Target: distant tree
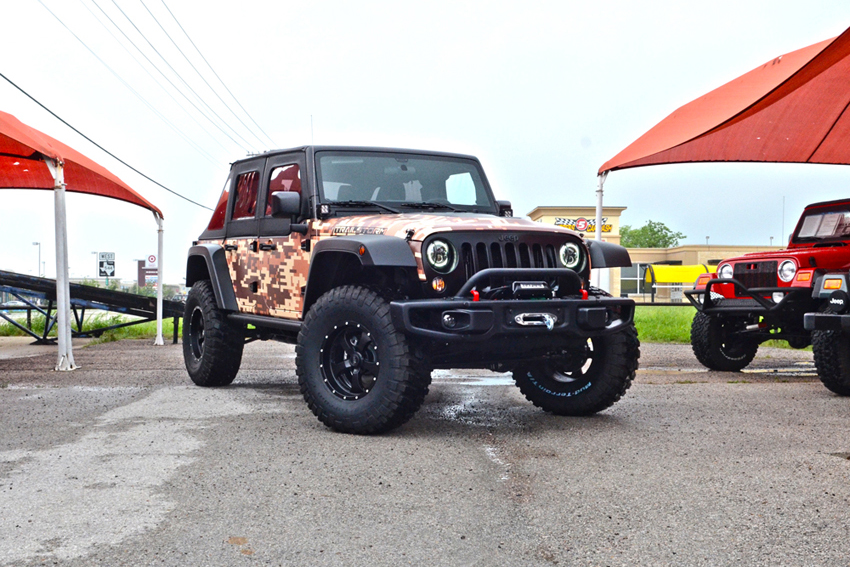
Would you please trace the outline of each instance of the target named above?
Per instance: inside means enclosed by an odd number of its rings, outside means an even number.
[[[663,223],[649,220],[644,226],[635,229],[628,225],[624,225],[620,227],[621,245],[627,248],[668,248],[678,246],[679,240],[687,237],[679,232],[674,232]]]

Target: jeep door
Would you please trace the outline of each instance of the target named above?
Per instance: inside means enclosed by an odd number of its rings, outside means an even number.
[[[261,282],[264,276],[259,267],[257,245],[257,237],[259,230],[259,221],[257,217],[257,207],[260,182],[263,173],[264,159],[258,159],[236,165],[231,172],[231,193],[225,232],[224,247],[231,278],[240,312],[254,314],[263,314],[259,306],[265,303],[261,301]]]
[[[277,317],[300,319],[307,282],[311,252],[307,203],[308,195],[301,190],[310,186],[302,176],[307,175],[303,153],[274,156],[268,159],[260,197],[259,226],[259,266],[267,276],[261,283],[261,302],[259,308],[262,312]],[[278,192],[292,192],[301,195],[301,213],[290,218],[276,218],[272,216],[272,195]],[[291,231],[291,224],[306,221],[308,225],[308,234],[303,234]]]

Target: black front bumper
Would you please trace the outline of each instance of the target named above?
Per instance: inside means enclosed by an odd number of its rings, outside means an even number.
[[[818,330],[832,330],[850,332],[850,314],[818,313],[806,313],[804,316],[804,328],[809,331]]]
[[[592,297],[587,299],[569,298],[534,300],[502,300],[474,301],[458,298],[392,301],[391,312],[395,326],[406,334],[452,343],[485,341],[497,338],[536,336],[542,339],[570,337],[575,338],[598,336],[614,333],[632,324],[635,305],[633,299],[599,298]]]
[[[735,279],[710,279],[703,290],[688,290],[684,292],[688,300],[697,310],[710,315],[723,314],[767,314],[780,312],[790,303],[798,299],[810,296],[811,290],[807,288],[774,287],[756,288],[747,288],[739,281]],[[734,298],[725,298],[716,293],[711,291],[712,286],[721,284],[732,284],[740,297]],[[769,298],[774,292],[780,292],[784,294],[782,301],[776,302]]]

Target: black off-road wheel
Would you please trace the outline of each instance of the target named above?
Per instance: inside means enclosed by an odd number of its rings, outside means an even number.
[[[634,324],[616,333],[588,339],[581,352],[574,354],[569,362],[555,362],[547,361],[529,364],[516,368],[513,373],[514,380],[525,397],[537,407],[557,415],[570,416],[582,416],[594,414],[609,407],[619,400],[631,385],[638,367],[640,345]]]
[[[829,330],[827,331],[812,331],[812,342],[814,359],[818,374],[823,384],[831,391],[842,396],[850,396],[850,336],[840,331]]]
[[[193,382],[197,385],[205,387],[221,387],[232,383],[238,373],[244,348],[244,333],[242,327],[228,322],[225,315],[217,306],[211,284],[207,279],[195,283],[190,290],[185,304],[183,324],[183,352],[186,368]]]
[[[746,323],[743,318],[731,318],[713,317],[698,311],[693,320],[691,330],[691,339],[692,349],[699,362],[711,370],[737,372],[748,366],[755,356],[759,346],[758,342],[733,337],[733,333],[742,329]]]
[[[421,406],[427,393],[429,377],[415,366],[406,337],[393,325],[388,301],[373,289],[357,286],[344,286],[328,291],[311,307],[302,325],[296,348],[296,368],[301,392],[310,409],[323,424],[340,432],[360,434],[375,434],[388,431],[408,421]]]

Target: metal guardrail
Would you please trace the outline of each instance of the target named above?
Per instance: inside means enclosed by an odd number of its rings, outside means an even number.
[[[98,336],[107,331],[156,320],[157,313],[156,298],[141,295],[71,283],[70,290],[72,313],[77,329],[72,328],[72,337]],[[0,270],[0,292],[6,292],[27,306],[13,305],[10,310],[27,311],[27,325],[25,326],[2,310],[4,306],[0,304],[0,317],[34,338],[37,343],[51,343],[56,340],[48,336],[56,324],[56,280],[37,277]],[[138,317],[140,319],[83,332],[86,310],[96,310],[112,312]],[[172,317],[174,321],[173,342],[177,344],[179,321],[182,317],[184,304],[176,301],[163,300],[163,318]],[[44,331],[40,335],[32,329],[32,314],[33,310],[45,317]]]

